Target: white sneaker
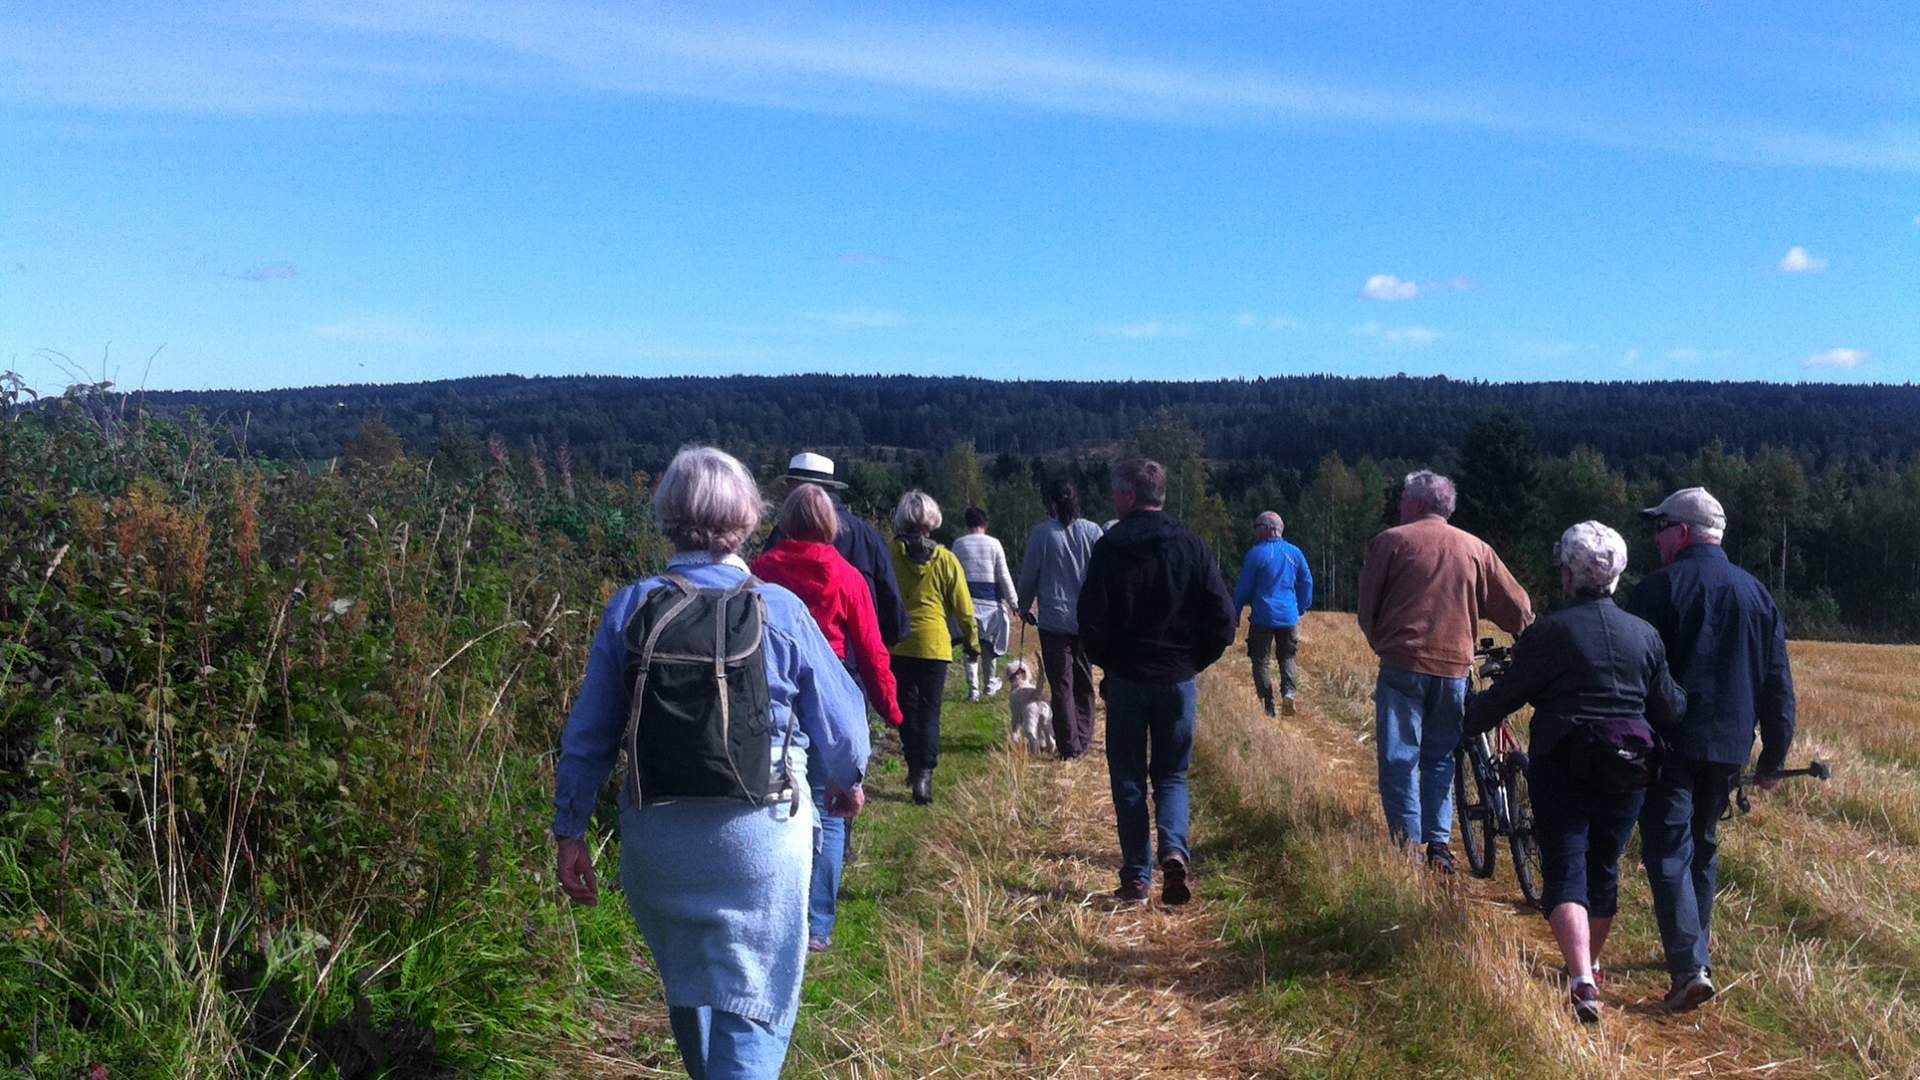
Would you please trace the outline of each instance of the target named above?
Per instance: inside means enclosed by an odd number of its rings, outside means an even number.
[[[983,700],[978,690],[970,690],[966,699],[968,703],[979,703]]]
[[[989,698],[996,696],[1005,685],[1001,679],[995,678],[989,682],[984,695]]]

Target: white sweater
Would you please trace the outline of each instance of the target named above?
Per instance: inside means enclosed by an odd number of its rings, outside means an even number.
[[[961,565],[974,598],[1015,604],[1017,592],[1001,542],[990,535],[969,533],[958,538],[951,544],[951,549]],[[992,594],[989,589],[997,589],[997,595]]]

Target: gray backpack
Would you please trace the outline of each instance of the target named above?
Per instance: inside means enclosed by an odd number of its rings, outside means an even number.
[[[652,591],[624,627],[627,680],[632,692],[627,741],[629,798],[635,806],[668,800],[741,801],[757,807],[797,802],[798,794],[787,763],[792,744],[792,721],[779,756],[780,778],[776,782],[769,736],[771,709],[764,651],[765,606],[752,576],[733,588],[702,590],[678,575],[666,575],[666,585]]]

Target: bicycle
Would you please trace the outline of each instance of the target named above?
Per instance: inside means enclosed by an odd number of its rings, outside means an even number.
[[[1537,907],[1541,901],[1543,876],[1527,778],[1528,758],[1507,717],[1489,732],[1463,738],[1455,753],[1454,791],[1456,811],[1468,864],[1475,877],[1488,878],[1494,876],[1498,839],[1505,836],[1512,854],[1516,879],[1526,900]],[[1478,685],[1485,687],[1507,672],[1512,660],[1511,648],[1495,646],[1491,638],[1483,638],[1474,654],[1474,671],[1468,686],[1469,703]]]

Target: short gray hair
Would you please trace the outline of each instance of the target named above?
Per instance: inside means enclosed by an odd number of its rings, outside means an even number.
[[[734,555],[758,527],[767,506],[751,473],[733,456],[713,447],[688,447],[678,452],[658,481],[651,502],[656,525],[679,551],[705,551],[715,555]]]
[[[1121,462],[1113,469],[1112,486],[1116,492],[1123,491],[1131,493],[1135,498],[1136,506],[1142,509],[1160,509],[1164,506],[1167,490],[1167,478],[1164,468],[1158,463],[1148,458],[1133,458]]]
[[[1618,532],[1600,522],[1589,520],[1571,526],[1564,532],[1554,548],[1555,560],[1569,573],[1574,592],[1581,595],[1612,595],[1627,564],[1627,548],[1624,540]]]
[[[905,493],[897,505],[892,518],[896,533],[929,533],[941,526],[943,518],[939,505],[933,498],[922,490],[914,489]]]
[[[1403,482],[1402,499],[1410,501],[1428,512],[1436,514],[1443,518],[1450,518],[1455,511],[1457,498],[1455,487],[1450,479],[1433,471],[1424,469],[1407,474]]]
[[[1277,512],[1268,510],[1262,512],[1256,516],[1254,524],[1257,529],[1262,527],[1270,529],[1277,535],[1283,534],[1284,528],[1284,521]]]

